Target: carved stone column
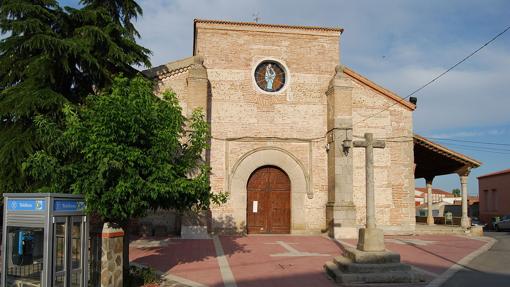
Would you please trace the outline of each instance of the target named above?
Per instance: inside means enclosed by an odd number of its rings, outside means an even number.
[[[433,208],[433,204],[432,206],[433,201],[432,192],[432,184],[434,176],[429,178],[426,178],[427,196],[427,224],[430,225],[434,225]]]
[[[354,141],[353,146],[356,147],[361,147],[365,149],[366,185],[366,227],[359,230],[358,246],[358,250],[365,251],[377,251],[381,252],[385,250],[384,241],[384,235],[382,230],[376,227],[375,202],[375,188],[374,165],[374,148],[385,148],[385,142],[380,140],[374,140],[373,133],[364,133],[365,141]]]
[[[467,183],[468,181],[468,174],[463,174],[465,175],[460,175],[461,188],[462,196],[462,209],[461,226],[464,228],[469,228],[471,224],[470,219],[468,216],[468,199],[467,201],[468,195]]]
[[[358,230],[356,226],[356,213],[353,201],[353,170],[352,141],[352,93],[353,89],[352,82],[344,76],[342,66],[337,66],[335,76],[331,81],[327,93],[327,126],[328,132],[327,136],[328,156],[328,201],[326,209],[326,213],[327,221],[329,226],[330,236],[337,239],[342,238],[356,238]]]

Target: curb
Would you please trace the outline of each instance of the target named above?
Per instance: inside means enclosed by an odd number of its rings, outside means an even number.
[[[463,266],[465,266],[478,256],[488,251],[498,240],[488,237],[488,240],[475,239],[488,242],[483,246],[464,257],[458,262],[450,267],[449,269],[433,280],[428,284],[424,287],[438,287],[443,284],[457,272],[466,268]]]

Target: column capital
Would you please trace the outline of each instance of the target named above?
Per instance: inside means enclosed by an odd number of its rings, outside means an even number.
[[[461,184],[467,184],[468,180],[468,175],[460,175],[459,178],[460,176],[460,180]]]
[[[465,176],[465,177],[469,176],[469,175],[471,171],[471,166],[466,166],[468,165],[464,166],[456,171],[457,174],[461,177]]]
[[[430,184],[431,186],[434,178],[434,176],[428,176],[430,177],[425,177],[426,184],[428,185]]]

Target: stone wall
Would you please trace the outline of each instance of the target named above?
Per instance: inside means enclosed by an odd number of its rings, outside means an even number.
[[[283,150],[301,166],[306,181],[305,193],[293,203],[303,206],[303,210],[292,210],[291,218],[295,219],[298,212],[304,215],[299,221],[292,220],[292,233],[303,233],[318,232],[325,227],[325,205],[327,201],[327,166],[324,136],[326,132],[325,120],[326,106],[325,94],[330,78],[334,75],[335,67],[339,60],[339,31],[320,32],[308,30],[276,28],[266,32],[246,27],[226,25],[197,23],[195,46],[195,53],[203,57],[211,87],[211,124],[213,140],[211,146],[211,162],[212,170],[211,185],[213,191],[227,191],[234,195],[225,205],[212,209],[216,228],[228,227],[236,207],[246,205],[235,196],[240,190],[232,190],[232,179],[235,175],[234,167],[242,161],[245,155],[259,148]],[[287,84],[283,91],[272,94],[264,93],[257,89],[253,80],[253,72],[258,63],[265,59],[276,60],[287,68],[289,77]],[[267,161],[282,168],[283,163]]]
[[[384,96],[356,80],[352,79],[354,85],[353,96],[353,121],[354,125],[353,132],[355,139],[362,137],[365,132],[373,133],[376,139],[386,139],[386,149],[374,149],[376,206],[376,224],[388,233],[394,232],[399,233],[413,232],[415,223],[414,196],[414,168],[412,111],[408,108],[394,102],[396,101]],[[357,208],[357,222],[361,225],[365,223],[365,158],[363,149],[354,149],[354,202]]]
[[[101,233],[99,235],[101,239],[101,243],[100,247],[101,252],[100,267],[100,287],[123,287],[123,239],[124,233],[122,229],[110,226],[108,223],[105,223]]]
[[[239,196],[247,182],[236,182],[236,168],[255,151],[266,150],[274,151],[277,159],[261,159],[251,156],[249,160],[278,166],[288,173],[293,172],[284,168],[299,167],[304,186],[290,188],[304,192],[293,200],[291,233],[318,233],[326,228],[326,204],[328,200],[328,166],[326,144],[327,90],[339,61],[339,30],[329,30],[249,25],[233,25],[226,23],[195,22],[194,57],[168,64],[175,72],[159,76],[159,91],[170,88],[176,92],[183,106],[183,112],[189,114],[188,97],[207,99],[207,108],[212,137],[209,159],[212,168],[211,185],[213,192],[228,192],[232,195],[226,204],[212,208],[213,229],[243,230],[243,208],[246,204],[244,196]],[[412,110],[352,77],[353,92],[353,134],[360,137],[366,132],[373,132],[376,138],[388,138],[386,150],[375,150],[376,205],[379,225],[388,232],[406,232],[414,229],[414,190],[412,124]],[[288,81],[286,87],[273,94],[264,93],[257,88],[252,75],[257,64],[266,59],[278,61],[288,70]],[[354,149],[354,199],[358,226],[364,224],[365,215],[364,168],[364,154],[362,149]],[[208,85],[207,93],[193,88],[194,82],[190,82],[190,67],[187,62],[203,65],[207,70]],[[389,106],[393,107],[368,120],[360,122],[364,118]]]

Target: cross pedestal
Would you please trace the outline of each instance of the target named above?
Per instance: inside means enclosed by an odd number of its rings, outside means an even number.
[[[326,272],[338,283],[348,284],[351,283],[406,283],[424,281],[424,276],[412,270],[410,265],[400,263],[400,254],[385,250],[384,241],[384,232],[376,227],[375,219],[374,163],[373,148],[385,148],[385,142],[380,140],[374,140],[372,133],[365,133],[364,137],[365,141],[354,141],[352,146],[365,148],[366,170],[366,227],[359,230],[359,235],[357,248],[344,247],[344,256],[335,257],[333,261],[327,262],[325,265]]]
[[[359,231],[359,236],[358,240],[357,249],[361,251],[376,252],[381,251],[385,251],[384,239],[384,235],[383,230],[376,228],[360,228]]]

